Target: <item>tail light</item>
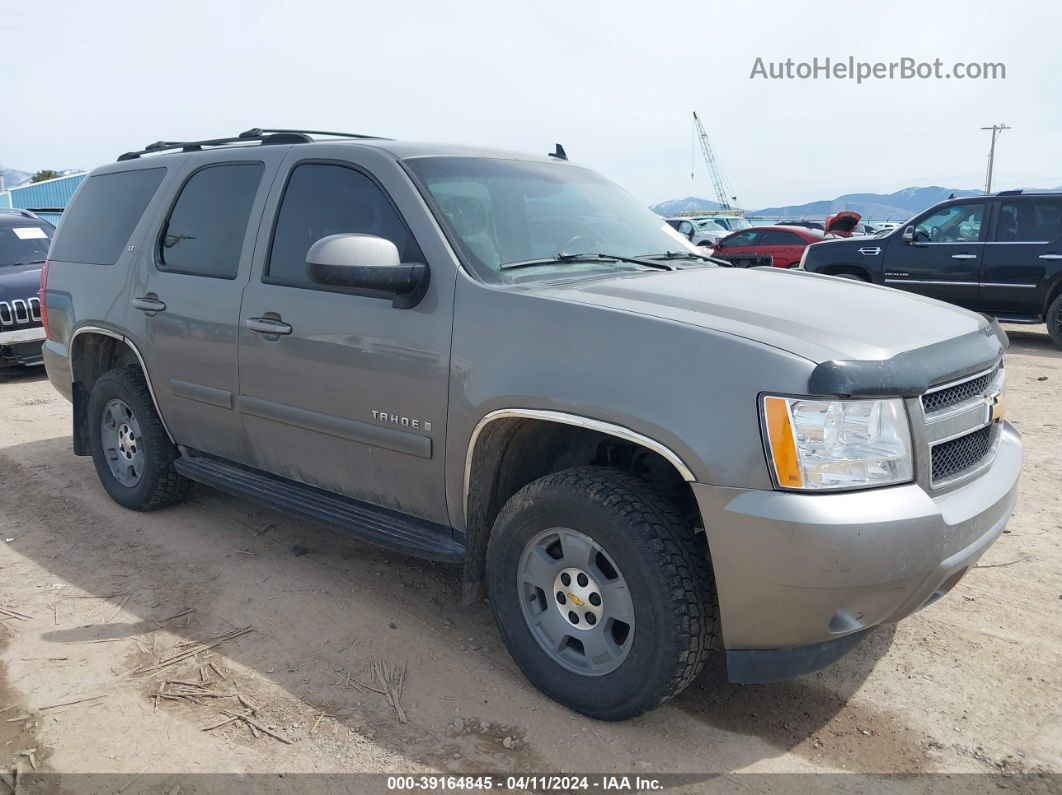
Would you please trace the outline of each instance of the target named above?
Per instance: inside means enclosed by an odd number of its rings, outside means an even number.
[[[47,338],[51,339],[48,316],[47,305],[47,283],[49,267],[49,263],[46,261],[41,269],[39,293],[41,319],[45,334]]]

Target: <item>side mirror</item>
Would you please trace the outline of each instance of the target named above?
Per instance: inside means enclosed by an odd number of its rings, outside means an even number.
[[[420,263],[402,263],[396,246],[389,240],[372,235],[348,233],[328,236],[317,241],[308,251],[306,261],[310,280],[321,285],[342,287],[379,293],[392,297],[392,305],[397,308],[411,308],[420,302],[427,290],[430,273],[427,265]]]
[[[915,236],[915,226],[907,226],[902,233],[902,240],[906,243],[913,243]]]

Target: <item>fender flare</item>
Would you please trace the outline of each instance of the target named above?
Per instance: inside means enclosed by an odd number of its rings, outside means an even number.
[[[89,325],[76,328],[70,338],[68,346],[68,354],[71,383],[75,383],[74,372],[74,357],[75,343],[77,336],[83,333],[96,333],[116,339],[122,342],[132,350],[139,363],[147,385],[148,391],[157,414],[170,442],[176,443],[167,425],[160,408],[144,358],[135,343],[125,335],[110,329]]]
[[[489,412],[478,421],[471,434],[466,449],[462,498],[462,519],[467,529],[469,518],[469,501],[473,460],[478,440],[483,430],[491,423],[497,420],[509,418],[529,419],[552,422],[602,432],[642,446],[660,455],[671,464],[685,481],[693,483],[696,479],[691,469],[679,455],[658,441],[623,426],[583,416],[558,411],[516,408],[507,408]]]

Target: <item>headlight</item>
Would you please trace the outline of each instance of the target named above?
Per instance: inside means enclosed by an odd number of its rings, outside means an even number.
[[[785,489],[814,490],[862,488],[907,482],[912,479],[911,437],[905,409],[901,399],[867,400],[830,400],[765,396],[762,405],[769,454],[778,486]]]

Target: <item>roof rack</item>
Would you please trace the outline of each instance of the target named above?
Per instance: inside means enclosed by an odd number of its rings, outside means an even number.
[[[22,217],[33,219],[40,220],[39,216],[35,213],[27,209],[19,208],[0,208],[0,214],[14,215],[18,215]]]
[[[324,131],[264,128],[251,128],[234,137],[226,137],[196,141],[158,141],[148,145],[141,150],[135,150],[121,154],[116,160],[121,161],[136,159],[142,155],[179,150],[183,152],[201,151],[205,148],[218,147],[231,144],[256,142],[262,145],[282,145],[313,142],[311,135],[319,135],[352,139],[390,140],[382,137],[362,134]]]
[[[1058,187],[1053,189],[1017,189],[1000,191],[995,194],[997,196],[1027,195],[1057,195],[1062,192]]]

